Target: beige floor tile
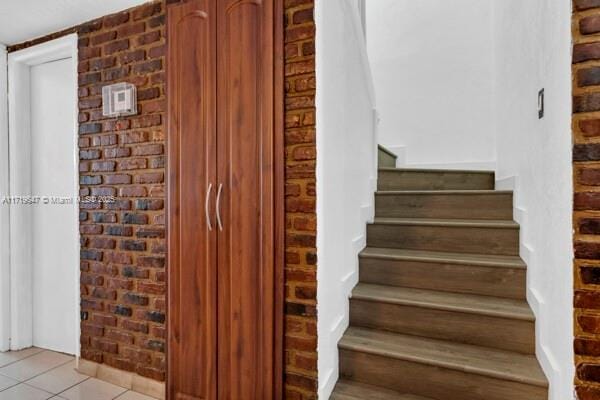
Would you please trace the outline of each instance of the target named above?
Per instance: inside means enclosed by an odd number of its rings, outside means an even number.
[[[27,380],[43,373],[74,360],[74,357],[49,351],[44,351],[9,365],[0,369],[0,374],[21,381]]]
[[[116,398],[115,400],[155,400],[154,398],[138,393],[131,391],[129,391]]]
[[[0,392],[0,400],[45,400],[50,398],[54,395],[51,394],[36,388],[34,388],[24,384],[19,384],[8,389],[4,391]]]
[[[38,348],[33,347],[18,351],[0,352],[0,367],[3,367],[7,365],[23,359],[44,351],[44,350]]]
[[[14,386],[18,384],[19,382],[10,378],[0,375],[0,391],[2,391],[12,386]]]
[[[76,385],[89,378],[88,376],[76,372],[75,370],[76,364],[74,359],[73,361],[42,374],[25,382],[29,385],[46,391],[54,394],[58,394]]]
[[[103,382],[95,378],[91,378],[60,394],[60,397],[70,400],[111,400],[124,393],[128,390],[105,382]]]

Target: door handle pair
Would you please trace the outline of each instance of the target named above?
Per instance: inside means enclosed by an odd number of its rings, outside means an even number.
[[[211,195],[213,185],[210,183],[206,193],[205,202],[205,215],[208,229],[212,232],[213,228],[210,216],[210,193]],[[223,228],[220,213],[220,202],[223,186],[222,182],[218,187],[216,202],[216,215],[218,227],[221,232]]]

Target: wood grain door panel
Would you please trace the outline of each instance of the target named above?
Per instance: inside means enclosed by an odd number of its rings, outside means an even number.
[[[219,339],[219,400],[255,399],[268,400],[273,397],[274,299],[274,242],[273,123],[273,8],[271,0],[231,0],[218,2],[218,122],[217,126],[218,158],[218,180],[223,187],[220,209],[224,227],[218,238],[218,266]]]
[[[169,308],[168,390],[171,399],[192,400],[215,400],[217,375],[217,274],[216,229],[209,230],[205,211],[207,190],[212,185],[208,206],[214,210],[214,189],[216,178],[216,52],[214,39],[216,35],[216,16],[214,0],[195,0],[170,8],[168,14],[169,48],[168,53],[169,153]],[[208,216],[214,226],[212,211]]]
[[[168,223],[169,262],[168,349],[168,400],[278,400],[282,399],[283,283],[283,82],[282,59],[283,47],[282,0],[193,0],[183,3],[170,5],[168,12],[168,115],[169,200]],[[212,188],[205,211],[206,190],[211,184]],[[213,230],[207,228],[207,221],[212,222]]]

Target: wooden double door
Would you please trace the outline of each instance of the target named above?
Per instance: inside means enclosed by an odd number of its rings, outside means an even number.
[[[168,40],[167,72],[168,78],[168,236],[168,398],[172,400],[268,400],[281,398],[282,365],[282,280],[281,263],[283,229],[282,204],[283,169],[282,122],[282,89],[280,20],[281,10],[277,0],[194,0],[168,6]]]

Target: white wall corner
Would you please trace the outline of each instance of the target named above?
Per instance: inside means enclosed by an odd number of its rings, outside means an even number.
[[[367,91],[373,109],[376,109],[377,104],[376,99],[376,94],[372,72],[367,50],[366,36],[363,30],[363,21],[358,8],[352,6],[350,2],[346,1],[341,1],[341,4],[344,8],[342,18],[347,18],[351,23],[352,29],[356,43],[357,48],[356,51],[358,51],[362,69],[364,81],[367,86]]]
[[[0,351],[7,351],[10,347],[10,314],[9,293],[10,283],[9,260],[9,250],[10,246],[9,241],[9,206],[2,203],[2,198],[9,195],[9,158],[8,111],[8,87],[7,64],[7,54],[6,47],[0,44]]]
[[[551,327],[552,321],[547,317],[555,312],[555,304],[548,304],[544,294],[546,291],[539,285],[543,285],[539,278],[540,272],[544,267],[541,263],[540,258],[531,239],[536,237],[536,228],[533,224],[540,222],[531,220],[531,216],[524,204],[523,194],[520,185],[521,179],[517,176],[508,176],[496,179],[496,189],[512,191],[514,196],[513,205],[513,212],[514,220],[520,224],[520,256],[527,265],[527,290],[526,295],[527,301],[536,317],[536,355],[544,372],[550,383],[550,400],[563,400],[559,393],[560,389],[557,384],[564,381],[573,375],[573,364],[567,365],[561,365],[557,356],[555,346],[549,345],[549,339],[556,333]]]
[[[338,0],[317,0],[315,6],[316,36],[316,69],[317,91],[316,99],[317,151],[317,251],[319,260],[317,304],[319,317],[317,325],[318,335],[318,362],[319,398],[328,399],[337,383],[339,371],[338,344],[349,323],[349,295],[358,280],[358,254],[366,244],[366,224],[374,219],[374,194],[377,182],[377,111],[375,107],[375,93],[368,60],[362,22],[356,1]]]

